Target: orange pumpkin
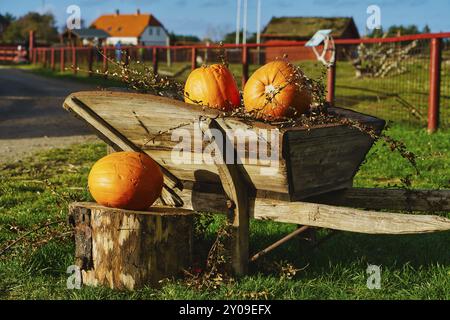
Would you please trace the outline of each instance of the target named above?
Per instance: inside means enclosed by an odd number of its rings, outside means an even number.
[[[204,105],[209,107],[226,111],[230,111],[239,106],[240,104],[240,97],[239,90],[231,72],[223,64],[214,64],[210,66],[203,66],[192,71],[187,80],[185,86],[185,103]]]
[[[105,206],[131,210],[144,210],[151,206],[161,194],[163,183],[163,175],[157,163],[147,155],[143,153],[133,152],[117,152],[106,156],[96,162],[89,173],[88,182],[90,192],[94,199],[100,204]]]
[[[280,118],[293,116],[294,113],[301,114],[309,110],[312,100],[311,96],[306,87],[303,76],[300,70],[284,60],[276,60],[263,66],[253,73],[247,82],[244,89],[244,104],[247,112],[252,112],[258,118],[269,120],[275,120]]]

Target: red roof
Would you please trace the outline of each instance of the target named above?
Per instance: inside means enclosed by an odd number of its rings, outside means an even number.
[[[92,23],[91,27],[98,29],[104,30],[113,37],[139,37],[144,31],[148,26],[158,26],[164,28],[162,24],[151,14],[137,14],[117,14],[103,15],[98,18]]]

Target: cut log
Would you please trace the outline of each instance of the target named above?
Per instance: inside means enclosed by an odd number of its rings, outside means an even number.
[[[191,266],[192,254],[193,228],[193,212],[189,210],[171,208],[155,207],[148,212],[131,211],[104,207],[93,203],[72,203],[69,208],[70,221],[75,225],[76,263],[81,270],[83,284],[93,286],[106,286],[113,289],[127,289],[132,290],[146,286],[158,286],[160,280],[177,275],[184,268]]]

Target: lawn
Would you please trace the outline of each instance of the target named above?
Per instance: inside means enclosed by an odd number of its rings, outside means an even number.
[[[106,146],[100,143],[79,145],[64,149],[58,149],[41,153],[14,163],[0,165],[2,176],[0,183],[0,251],[20,236],[26,236],[9,250],[0,254],[0,299],[236,299],[240,298],[279,299],[450,299],[450,232],[425,235],[397,236],[377,236],[342,232],[337,234],[317,250],[310,249],[305,241],[293,240],[269,254],[251,268],[251,274],[228,284],[224,283],[214,290],[200,290],[188,286],[183,279],[165,281],[160,289],[147,288],[133,292],[117,292],[102,288],[83,288],[79,290],[66,290],[66,269],[74,261],[74,246],[70,228],[65,223],[53,224],[34,233],[26,234],[37,226],[67,218],[67,203],[71,201],[87,201],[91,199],[86,187],[88,172],[93,163],[106,153]],[[380,142],[372,150],[354,181],[357,186],[372,187],[400,185],[400,178],[413,174],[413,188],[450,188],[450,131],[444,130],[434,135],[427,135],[423,129],[396,124],[390,130],[390,135],[403,141],[418,155],[419,176],[414,176],[414,171],[405,160],[390,151]],[[269,222],[251,221],[251,252],[256,252],[297,227],[292,225]],[[368,264],[381,265],[381,290],[371,290],[366,287],[367,276],[366,271]],[[222,220],[218,216],[207,232],[206,242],[213,241],[216,230]],[[319,236],[325,236],[328,231],[321,230]],[[450,217],[450,212],[441,214]]]

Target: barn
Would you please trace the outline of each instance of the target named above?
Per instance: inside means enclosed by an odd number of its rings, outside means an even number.
[[[361,38],[353,18],[349,17],[273,17],[263,31],[261,37],[264,43],[269,44],[286,44],[295,41],[304,41],[308,40],[314,35],[316,31],[323,29],[333,29],[332,35],[334,39],[354,39]],[[316,58],[311,49],[304,47],[275,47],[266,49],[266,61],[270,61],[285,54],[293,61],[306,60],[315,60]]]

